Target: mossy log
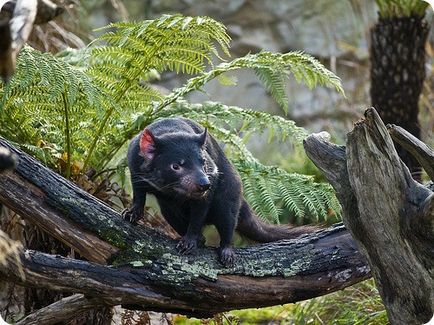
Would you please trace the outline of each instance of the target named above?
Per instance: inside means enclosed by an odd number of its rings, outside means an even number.
[[[391,324],[425,324],[433,317],[434,307],[434,192],[427,186],[423,186],[413,179],[408,169],[400,159],[396,151],[390,135],[375,109],[368,109],[365,114],[365,119],[356,123],[353,131],[349,133],[346,147],[335,145],[316,135],[309,136],[305,142],[305,148],[308,155],[323,172],[336,191],[339,200],[343,206],[344,222],[368,260]],[[388,128],[394,138],[419,160],[420,164],[427,167],[427,173],[433,178],[432,168],[434,164],[433,151],[420,141],[401,129],[392,125]]]
[[[0,174],[0,201],[29,221],[70,246],[88,261],[60,257],[24,249],[21,254],[22,271],[26,277],[18,276],[14,263],[0,265],[1,276],[24,285],[84,294],[87,298],[78,299],[77,310],[95,307],[95,297],[104,305],[124,305],[137,309],[164,311],[200,316],[210,316],[216,313],[241,308],[267,306],[298,301],[322,295],[346,287],[370,277],[370,270],[345,227],[341,224],[292,240],[286,240],[236,249],[238,260],[233,268],[225,268],[219,263],[215,247],[202,247],[194,255],[182,256],[177,253],[175,241],[157,230],[142,226],[134,226],[123,220],[119,214],[99,200],[45,167],[28,155],[10,145],[7,141],[0,139],[0,143],[18,156],[18,164],[15,170]],[[60,303],[40,312],[43,316],[51,310],[57,310]]]

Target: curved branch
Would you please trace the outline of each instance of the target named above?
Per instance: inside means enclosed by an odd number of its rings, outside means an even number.
[[[71,296],[64,298],[29,315],[15,323],[15,325],[34,325],[43,324],[47,325],[65,323],[77,316],[78,314],[97,307],[101,306],[101,301],[97,298],[88,298],[81,294],[76,294]]]
[[[391,136],[392,136],[393,140],[399,144],[411,154],[421,165],[424,168],[430,179],[434,181],[434,151],[424,143],[407,131],[400,127],[393,124],[388,124],[387,127]]]

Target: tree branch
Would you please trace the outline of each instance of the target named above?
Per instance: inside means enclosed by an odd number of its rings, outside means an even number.
[[[46,168],[29,156],[0,139],[0,145],[5,145],[20,158],[16,171],[3,174],[0,179],[0,200],[28,220],[41,226],[44,230],[71,245],[91,261],[100,263],[107,257],[115,267],[109,267],[88,262],[66,259],[29,251],[21,259],[27,276],[23,284],[33,286],[42,286],[57,290],[82,293],[89,297],[100,297],[108,304],[128,304],[141,308],[199,315],[208,315],[237,308],[258,307],[297,301],[325,294],[345,287],[370,277],[369,268],[357,249],[351,237],[343,226],[339,225],[292,240],[288,240],[236,249],[238,259],[234,268],[226,268],[219,264],[215,248],[200,248],[194,255],[180,256],[175,249],[176,242],[158,231],[145,227],[132,225],[121,218],[119,214],[88,193]],[[3,276],[11,276],[12,270],[4,269]]]
[[[0,201],[11,209],[18,213],[32,223],[44,230],[57,239],[72,247],[84,257],[95,262],[104,263],[115,252],[119,249],[111,245],[100,239],[96,236],[80,227],[72,221],[64,218],[62,213],[48,202],[43,191],[32,183],[27,181],[14,172],[8,172],[0,175]],[[17,168],[20,169],[26,164],[21,160]],[[63,201],[70,198],[64,197]]]
[[[430,148],[424,143],[407,131],[400,127],[390,123],[387,127],[391,136],[392,136],[393,140],[399,144],[411,154],[421,165],[424,168],[430,179],[434,181],[434,151]]]
[[[229,272],[212,280],[202,276],[186,281],[189,270],[172,270],[173,280],[170,274],[155,274],[157,267],[165,269],[163,265],[144,267],[134,267],[130,264],[113,268],[89,262],[54,256],[27,249],[21,257],[25,278],[18,278],[11,265],[0,267],[0,273],[7,279],[28,286],[52,289],[51,290],[82,293],[89,297],[98,297],[99,301],[109,305],[137,305],[146,310],[168,311],[208,317],[215,313],[239,308],[256,307],[302,300],[340,289],[357,280],[369,277],[369,269],[353,256],[343,261],[339,256],[341,251],[351,254],[355,248],[351,246],[345,247],[339,245],[330,251],[328,256],[320,256],[316,250],[315,265],[301,265],[294,268],[296,274],[276,277],[266,276],[257,278],[242,276],[242,272]],[[323,246],[349,239],[348,233],[340,226],[327,231],[319,245]],[[332,254],[341,266],[327,273],[309,272],[311,268],[330,268],[326,264],[330,263]],[[284,253],[287,243],[275,243],[276,255]],[[296,246],[312,246],[301,241],[292,244]],[[291,261],[295,263],[301,263],[301,257]],[[257,250],[253,248],[245,254],[252,254]],[[259,256],[264,256],[263,252],[255,252]],[[244,299],[238,299],[241,293]],[[270,256],[269,264],[274,256]],[[254,258],[249,263],[255,263]],[[329,235],[334,231],[334,236]]]
[[[34,325],[43,324],[47,325],[65,323],[76,317],[79,314],[91,309],[101,306],[101,301],[97,298],[88,298],[81,294],[76,294],[62,299],[50,305],[38,310],[15,323],[15,325]]]

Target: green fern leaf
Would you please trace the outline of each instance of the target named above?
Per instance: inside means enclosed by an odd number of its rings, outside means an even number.
[[[313,88],[319,84],[334,89],[344,96],[344,91],[341,85],[340,78],[325,68],[321,63],[311,56],[300,52],[291,52],[284,54],[267,52],[265,51],[255,54],[250,54],[227,63],[221,63],[213,69],[189,80],[185,86],[176,89],[155,107],[155,114],[180,98],[195,90],[199,90],[209,81],[227,72],[245,68],[254,69],[278,103],[280,103],[283,108],[287,107],[287,99],[283,90],[282,81],[287,78],[292,74],[298,82],[304,82],[308,87]]]
[[[95,121],[99,118],[108,105],[108,99],[83,71],[48,53],[41,53],[26,46],[21,52],[17,64],[17,70],[15,75],[8,86],[1,90],[1,97],[2,101],[0,119],[1,125],[9,125],[9,128],[1,128],[0,134],[19,143],[27,143],[26,149],[30,149],[40,141],[47,143],[56,143],[66,153],[69,161],[74,156],[79,157],[74,153],[85,151],[88,143],[82,141],[80,132],[79,124],[84,116]],[[53,160],[43,158],[47,161]]]
[[[98,151],[95,155],[103,157],[103,151],[116,152],[130,137],[119,134],[117,142],[109,148],[104,147],[107,142],[97,144],[103,137],[109,121],[117,121],[114,115],[115,107],[123,107],[130,106],[129,111],[134,112],[141,110],[150,111],[144,107],[149,107],[152,101],[163,101],[155,92],[142,90],[140,93],[144,96],[141,104],[137,96],[130,93],[136,92],[138,85],[142,85],[149,75],[150,71],[162,72],[166,70],[191,74],[202,72],[207,64],[212,64],[211,54],[219,55],[214,43],[219,45],[223,52],[229,55],[228,49],[229,39],[224,26],[220,23],[208,17],[185,17],[181,15],[165,15],[160,18],[141,22],[115,23],[103,28],[113,30],[102,35],[97,41],[106,45],[94,49],[92,53],[92,63],[86,72],[94,79],[98,86],[114,99],[116,104],[107,110],[98,127],[88,153],[85,164],[96,161],[94,150]],[[126,120],[114,122],[118,125],[130,123],[126,130],[136,130],[137,121],[148,121],[145,115],[134,121]]]

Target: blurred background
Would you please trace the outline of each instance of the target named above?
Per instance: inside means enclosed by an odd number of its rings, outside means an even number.
[[[166,13],[182,13],[186,15],[204,15],[209,16],[223,23],[232,39],[231,46],[231,58],[265,50],[277,52],[302,51],[310,54],[321,60],[324,65],[340,77],[346,93],[346,100],[332,90],[320,87],[311,90],[293,80],[286,90],[290,99],[288,117],[312,132],[327,130],[338,140],[344,141],[344,135],[361,115],[364,109],[370,106],[369,87],[369,31],[376,21],[378,8],[373,0],[330,1],[296,0],[287,1],[231,0],[199,1],[191,0],[177,1],[165,0],[159,1],[155,0],[139,1],[97,0],[99,1],[80,1],[80,4],[71,4],[68,13],[47,26],[37,27],[33,39],[33,45],[43,50],[59,51],[66,47],[82,47],[98,35],[95,29],[120,20],[140,20],[154,18]],[[224,87],[216,80],[207,84],[203,93],[197,92],[189,95],[192,102],[208,100],[219,101],[225,104],[264,110],[278,114],[282,114],[276,103],[268,94],[252,71],[235,72],[238,87]],[[428,142],[432,141],[434,128],[432,100],[433,74],[432,62],[433,50],[433,35],[430,31],[427,47],[428,58],[426,68],[427,76],[420,104],[420,119],[422,139]],[[188,77],[167,72],[161,76],[160,85],[169,89],[182,85]],[[264,149],[264,143],[259,142],[255,151],[262,158],[270,157],[269,152]],[[426,19],[431,27],[432,9],[427,9]]]

